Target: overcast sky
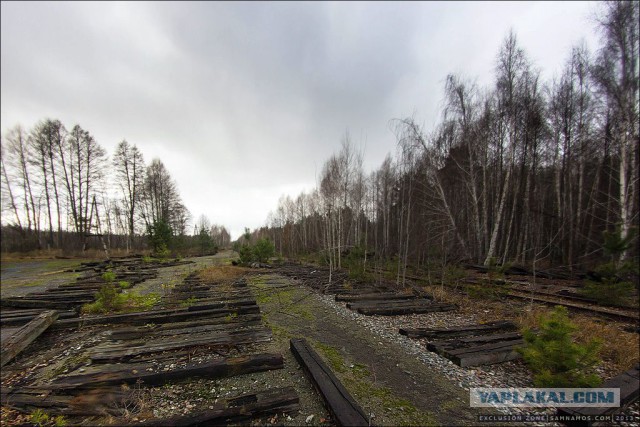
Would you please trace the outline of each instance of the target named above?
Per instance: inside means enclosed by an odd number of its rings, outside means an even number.
[[[281,194],[311,190],[324,161],[339,148],[341,138],[348,128],[355,143],[365,147],[365,171],[375,169],[396,146],[388,120],[412,115],[429,130],[438,122],[445,76],[451,72],[478,79],[479,85],[492,85],[496,53],[511,28],[522,46],[547,81],[560,72],[572,46],[584,40],[592,51],[598,45],[592,17],[598,5],[592,2],[451,2],[263,3],[203,2],[189,3],[1,2],[1,133],[18,123],[29,129],[43,118],[59,118],[69,129],[77,122],[111,153],[122,138],[139,146],[148,162],[158,156],[169,169],[194,220],[204,213],[212,222],[227,225],[235,240],[246,226],[254,229],[264,224],[269,211],[274,209]]]

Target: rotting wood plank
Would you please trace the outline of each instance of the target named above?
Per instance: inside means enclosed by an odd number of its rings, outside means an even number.
[[[8,298],[0,300],[0,307],[30,308],[64,309],[68,309],[75,304],[62,301],[48,301],[36,299],[32,299],[16,297]],[[87,302],[92,302],[95,300],[91,299],[91,300]]]
[[[434,312],[449,311],[457,310],[458,306],[450,304],[445,304],[433,303],[428,305],[409,307],[379,308],[358,308],[357,312],[364,315],[381,315],[385,316],[411,314],[418,314]]]
[[[496,352],[501,351],[505,349],[513,349],[524,344],[524,339],[513,339],[515,340],[503,341],[479,345],[478,346],[459,348],[448,348],[444,351],[448,354],[454,356],[459,356],[467,354],[476,353]]]
[[[140,328],[139,330],[121,331],[114,331],[108,338],[112,340],[133,340],[145,338],[154,338],[188,334],[196,334],[215,331],[224,331],[229,332],[245,330],[261,325],[261,319],[239,323],[229,323],[227,322],[197,326],[193,326],[185,321],[182,328],[163,329]]]
[[[109,414],[115,416],[121,416],[122,410],[116,407],[115,403],[125,401],[130,398],[131,394],[120,388],[97,388],[76,396],[60,395],[53,395],[43,390],[30,390],[22,388],[2,394],[2,405],[28,412],[32,412],[35,408],[42,408],[47,413],[53,415],[80,416],[89,416]]]
[[[429,306],[434,304],[431,300],[420,298],[408,300],[386,300],[382,301],[374,300],[366,301],[350,302],[346,303],[346,307],[353,310],[357,310],[359,308],[378,308],[382,309],[389,308],[393,308]]]
[[[124,323],[136,325],[142,325],[150,323],[168,323],[208,317],[223,317],[229,315],[257,314],[261,309],[257,306],[240,306],[236,308],[227,308],[208,310],[189,311],[185,308],[180,308],[164,310],[155,310],[151,311],[122,314],[86,317],[74,319],[66,319],[58,321],[54,326],[55,329],[61,328],[73,328],[83,326],[98,324],[120,324]]]
[[[243,331],[236,334],[226,333],[210,334],[186,338],[176,338],[146,343],[136,346],[132,346],[130,342],[126,342],[122,345],[108,346],[101,345],[94,348],[90,357],[93,362],[102,363],[123,359],[128,359],[136,356],[153,353],[192,347],[203,346],[231,346],[243,344],[249,344],[268,341],[271,339],[271,332],[268,328],[263,330]]]
[[[456,348],[475,347],[483,344],[492,343],[522,339],[522,335],[518,332],[506,332],[508,333],[494,334],[489,334],[470,337],[454,338],[450,340],[438,340],[430,341],[428,345],[447,348]]]
[[[452,356],[450,360],[459,366],[462,367],[485,365],[500,363],[521,358],[521,354],[512,349],[510,350],[505,349],[501,351],[488,352],[484,353],[476,353]]]
[[[34,319],[38,315],[28,315],[24,316],[18,316],[7,318],[1,317],[0,322],[3,327],[16,326],[21,326],[25,324]],[[73,310],[65,310],[63,311],[58,311],[58,319],[62,319],[77,318],[79,313]]]
[[[612,414],[633,403],[638,399],[640,390],[640,365],[636,364],[636,366],[604,382],[598,387],[605,388],[620,388],[620,407],[598,407],[558,408],[557,414],[564,416],[573,416],[577,417],[584,416],[591,416]],[[579,420],[580,421],[566,422],[564,424],[574,427],[590,426],[591,422]]]
[[[335,296],[335,301],[340,302],[356,302],[365,301],[388,300],[410,300],[418,298],[416,295],[412,294],[388,293],[365,293],[367,294],[352,295],[344,294]]]
[[[30,300],[47,301],[58,302],[56,301],[66,302],[70,304],[84,303],[86,301],[94,301],[96,292],[91,292],[89,293],[85,292],[81,294],[69,295],[62,293],[38,294],[30,294],[25,297]]]
[[[218,309],[227,308],[234,308],[246,306],[256,306],[257,304],[256,299],[242,299],[244,300],[229,301],[210,303],[206,303],[202,304],[197,302],[195,304],[188,307],[188,311],[197,311]]]
[[[368,418],[360,407],[329,368],[315,351],[309,345],[305,339],[290,339],[290,345],[291,351],[309,376],[325,402],[328,409],[336,423],[341,426],[369,426]]]
[[[517,325],[510,321],[498,321],[490,323],[469,325],[449,328],[403,328],[399,329],[399,333],[410,338],[438,338],[461,337],[497,331],[504,331],[517,330]]]
[[[520,336],[519,338],[495,341],[482,344],[480,343],[469,343],[434,341],[427,343],[427,349],[430,351],[436,352],[440,354],[444,352],[451,354],[458,354],[474,352],[478,352],[506,347],[520,345],[524,343],[524,341]]]
[[[121,328],[113,330],[110,336],[111,339],[138,339],[161,332],[168,332],[172,330],[180,330],[187,327],[195,329],[204,326],[226,325],[230,328],[235,327],[240,327],[252,324],[258,324],[262,319],[259,314],[251,314],[247,315],[218,317],[206,319],[184,322],[167,323],[158,325],[151,325],[128,327]]]
[[[44,332],[49,326],[55,322],[58,316],[57,311],[45,311],[34,319],[22,327],[2,343],[2,349],[0,357],[0,366],[4,366],[21,352]]]
[[[198,411],[185,415],[175,416],[163,419],[153,419],[135,425],[146,426],[170,426],[174,427],[191,426],[203,426],[237,424],[249,424],[254,418],[277,413],[290,413],[299,410],[299,399],[293,387],[286,387],[282,388],[275,388],[259,392],[247,394],[227,399],[225,404],[216,404],[214,408],[202,411]]]
[[[516,359],[522,356],[516,351],[516,347],[524,344],[524,340],[520,338],[505,341],[493,342],[487,344],[471,346],[457,347],[454,343],[448,342],[431,342],[427,343],[427,349],[440,355],[450,360],[459,366],[463,367],[497,363]]]
[[[88,374],[67,376],[56,379],[49,387],[55,390],[78,389],[92,388],[109,385],[132,384],[141,381],[146,385],[162,385],[166,383],[194,377],[204,377],[212,379],[277,369],[283,369],[283,357],[279,354],[259,354],[225,358],[225,359],[201,363],[192,363],[182,367],[154,372],[155,364],[106,365],[103,371]]]

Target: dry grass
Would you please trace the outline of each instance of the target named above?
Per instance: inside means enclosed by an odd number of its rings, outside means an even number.
[[[640,362],[640,336],[636,333],[623,331],[620,323],[606,320],[580,313],[570,313],[570,319],[578,328],[575,334],[576,341],[583,344],[595,338],[602,342],[600,356],[605,363],[607,374],[613,376],[631,368],[634,364]],[[531,329],[539,327],[540,317],[546,315],[552,311],[552,307],[521,301],[508,300],[498,301],[470,298],[450,288],[441,286],[429,286],[424,289],[437,300],[458,305],[460,314],[472,315],[480,322],[486,322],[495,320],[510,319],[516,322],[522,328],[527,328]]]
[[[480,322],[486,322],[513,317],[513,308],[512,301],[505,303],[504,301],[472,298],[457,291],[449,287],[438,285],[424,286],[425,291],[434,297],[434,300],[457,305],[461,314],[472,315]]]
[[[222,283],[222,282],[235,280],[245,275],[250,270],[246,268],[233,266],[217,266],[203,269],[198,274],[199,279],[207,283]]]
[[[640,362],[640,336],[636,333],[630,333],[622,330],[621,325],[615,322],[594,318],[584,314],[570,313],[571,322],[578,328],[574,335],[576,342],[584,344],[594,339],[599,340],[602,344],[600,351],[600,357],[609,365],[607,370],[612,376],[629,369],[636,363]],[[547,316],[553,308],[537,306],[531,309],[520,311],[519,316],[515,319],[521,328],[533,329],[539,327],[541,316]]]
[[[578,328],[575,334],[576,341],[580,343],[586,343],[595,338],[602,342],[602,346],[600,354],[604,360],[611,363],[620,371],[628,369],[640,360],[640,336],[636,333],[625,332],[621,328],[621,324],[614,322],[592,317],[586,314],[570,313],[570,319]],[[549,314],[553,309],[546,307],[535,307],[534,309],[521,312],[518,321],[522,328],[535,328],[539,326],[541,316]]]

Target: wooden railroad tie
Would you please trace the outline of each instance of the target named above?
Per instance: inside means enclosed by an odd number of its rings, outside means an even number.
[[[459,366],[463,367],[474,366],[498,363],[516,359],[522,356],[516,351],[516,347],[523,345],[524,341],[519,333],[515,332],[508,332],[510,333],[482,335],[474,337],[459,338],[450,340],[443,340],[431,341],[427,343],[427,349],[449,359]]]
[[[252,419],[266,415],[296,412],[299,408],[299,398],[293,387],[283,387],[257,392],[226,399],[226,403],[218,403],[211,409],[198,411],[185,415],[180,415],[162,419],[153,419],[135,425],[144,426],[169,426],[173,427],[192,426],[203,426],[237,424],[249,425]]]
[[[444,339],[448,338],[469,336],[500,331],[514,331],[518,329],[516,324],[510,321],[496,321],[483,324],[477,324],[448,328],[417,328],[413,329],[409,328],[403,328],[399,329],[399,333],[410,338],[437,338]]]
[[[4,366],[26,348],[30,344],[34,341],[55,322],[58,316],[57,311],[45,311],[15,332],[8,338],[2,344],[0,359],[0,366]]]
[[[290,345],[291,351],[310,378],[315,387],[323,398],[328,409],[337,425],[342,426],[369,426],[368,418],[363,411],[326,364],[320,357],[309,345],[305,339],[290,339]]]
[[[457,306],[452,304],[442,303],[416,303],[412,304],[396,305],[392,304],[373,306],[358,306],[356,309],[358,313],[365,315],[378,315],[387,316],[411,314],[419,314],[435,312],[452,311],[457,310]]]
[[[201,363],[191,363],[181,367],[158,371],[153,363],[137,364],[117,364],[103,365],[96,368],[95,372],[85,374],[73,375],[59,378],[45,388],[53,390],[67,390],[84,389],[123,384],[134,384],[140,380],[145,385],[162,385],[169,382],[178,381],[193,377],[208,378],[212,379],[277,369],[283,369],[283,357],[279,354],[264,353],[260,354],[232,357]]]
[[[640,379],[640,365],[636,364],[636,366],[625,372],[604,382],[600,387],[603,388],[620,388],[620,407],[600,407],[558,408],[557,414],[563,416],[574,416],[579,418],[581,416],[588,416],[607,415],[617,412],[622,408],[631,404],[638,399],[639,395]],[[592,423],[588,421],[573,421],[564,423],[573,427],[590,426]]]
[[[114,344],[104,343],[94,347],[90,354],[91,362],[100,363],[121,360],[127,360],[131,358],[148,354],[204,346],[224,347],[271,341],[271,330],[266,328],[256,328],[231,332],[225,331],[216,331],[200,334],[193,334],[187,337],[179,336],[155,338],[150,341],[126,341]]]

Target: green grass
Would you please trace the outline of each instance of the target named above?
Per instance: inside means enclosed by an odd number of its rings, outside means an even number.
[[[318,348],[327,360],[330,366],[334,371],[344,373],[342,372],[346,372],[346,369],[343,357],[338,350],[330,346],[316,341],[314,346]]]
[[[277,310],[285,311],[289,314],[297,316],[309,321],[314,321],[315,317],[309,308],[305,305],[304,301],[293,299],[297,293],[294,289],[288,289],[274,288],[264,283],[264,278],[255,278],[253,284],[256,297],[256,302],[260,305],[269,305],[273,304],[278,306]]]
[[[161,297],[156,293],[152,293],[141,295],[136,292],[127,292],[117,293],[115,289],[112,285],[105,285],[99,291],[95,302],[86,304],[82,308],[82,313],[98,314],[131,312],[136,311],[144,311],[149,310],[160,301]]]
[[[194,297],[190,297],[180,303],[181,306],[186,307],[196,304],[198,300],[198,298]]]

